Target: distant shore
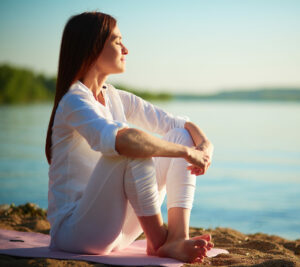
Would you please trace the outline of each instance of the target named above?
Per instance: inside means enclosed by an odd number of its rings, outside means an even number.
[[[211,94],[180,94],[174,95],[173,99],[184,100],[194,101],[205,100],[218,100],[227,101],[225,100],[234,101],[279,101],[300,102],[300,88],[260,88],[262,89],[243,90],[243,91],[239,90],[227,91]]]
[[[6,64],[0,64],[0,104],[26,104],[44,102],[49,101],[53,102],[56,84],[56,76],[48,77],[42,74],[38,74],[29,69],[19,67]],[[217,100],[252,101],[287,101],[300,102],[300,84],[298,88],[279,87],[281,88],[250,88],[246,90],[242,88],[223,91],[216,93],[208,94],[198,93],[169,93],[167,89],[163,92],[157,92],[144,88],[139,88],[139,89],[121,84],[113,84],[116,88],[130,92],[148,101],[159,101],[182,100],[188,101]],[[186,88],[182,88],[183,91],[188,89]]]
[[[216,247],[227,249],[231,254],[222,254],[214,258],[209,259],[205,259],[204,264],[200,265],[193,264],[192,266],[200,266],[206,265],[213,266],[251,266],[264,267],[295,266],[300,266],[300,239],[292,241],[273,235],[269,235],[261,233],[247,235],[230,228],[226,228],[206,229],[191,227],[190,232],[191,237],[205,233],[210,233]],[[44,234],[48,234],[50,229],[50,225],[46,218],[47,211],[32,203],[26,203],[28,204],[17,206],[5,204],[0,205],[0,228],[20,231],[33,232],[39,232]],[[76,266],[98,266],[100,265],[91,262],[67,260],[28,258],[14,257],[0,254],[0,265],[3,266],[56,266],[72,266],[76,264]],[[138,239],[144,239],[143,235]],[[103,264],[102,266],[109,266]],[[187,264],[184,266],[191,266]]]

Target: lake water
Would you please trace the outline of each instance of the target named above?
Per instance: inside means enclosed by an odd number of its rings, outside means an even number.
[[[225,227],[230,227],[246,233],[262,232],[279,235],[291,239],[300,239],[300,103],[206,101],[196,102],[175,101],[156,104],[175,114],[188,116],[202,128],[215,146],[215,151],[212,165],[206,175],[198,177],[195,201],[191,218],[191,225],[204,228]],[[17,205],[32,201],[43,208],[47,208],[48,165],[44,155],[44,144],[51,106],[47,104],[24,106],[0,106],[0,204],[13,202]],[[164,204],[162,211],[166,220],[166,208]]]

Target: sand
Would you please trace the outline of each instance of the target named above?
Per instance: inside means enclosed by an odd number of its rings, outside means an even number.
[[[191,236],[199,235],[205,233],[210,233],[216,247],[227,249],[231,253],[220,255],[211,259],[205,259],[204,263],[200,264],[186,264],[183,266],[234,266],[281,267],[300,266],[300,239],[293,241],[282,238],[278,236],[259,233],[246,235],[233,229],[227,228],[206,229],[190,227]],[[28,203],[17,207],[13,205],[0,205],[0,228],[21,231],[39,232],[45,234],[49,234],[50,225],[46,218],[46,211],[31,203]],[[68,260],[60,260],[40,258],[25,258],[0,255],[0,266],[83,266],[111,266],[103,264],[96,264],[91,262]],[[144,239],[143,235],[138,239]]]

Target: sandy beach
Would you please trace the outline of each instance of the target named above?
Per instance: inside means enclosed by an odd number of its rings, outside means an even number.
[[[244,234],[233,229],[227,228],[206,229],[190,227],[191,236],[199,235],[205,233],[210,233],[216,247],[227,249],[231,253],[226,255],[224,254],[211,259],[205,259],[204,263],[200,264],[186,264],[183,266],[253,266],[262,267],[300,266],[300,238],[294,241],[288,240],[278,236],[261,233],[251,234]],[[21,231],[32,232],[49,233],[50,225],[46,218],[46,211],[31,203],[23,205],[17,206],[5,204],[0,206],[0,228]],[[60,260],[41,258],[25,258],[0,255],[0,266],[111,266],[103,264],[96,264],[91,262],[68,260]],[[144,235],[138,238],[143,239]]]

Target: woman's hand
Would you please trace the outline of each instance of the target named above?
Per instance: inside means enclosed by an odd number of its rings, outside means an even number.
[[[191,174],[195,174],[196,176],[205,174],[211,163],[213,152],[213,146],[209,141],[205,141],[196,147],[190,148],[188,155],[185,159],[192,164],[186,168],[191,171]]]
[[[188,131],[191,136],[196,147],[192,148],[190,152],[190,154],[186,159],[191,164],[187,169],[191,171],[191,174],[200,175],[204,175],[211,163],[212,156],[213,150],[213,146],[208,140],[206,136],[202,130],[195,124],[191,122],[186,122],[184,127]],[[193,150],[195,150],[199,152],[197,154],[195,151],[191,152]],[[200,150],[201,153],[199,153]]]

